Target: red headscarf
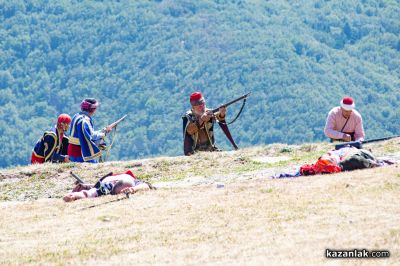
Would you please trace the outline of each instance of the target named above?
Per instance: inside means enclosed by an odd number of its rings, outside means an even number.
[[[69,124],[71,123],[71,117],[67,114],[60,114],[58,117],[57,123],[60,124],[60,123]]]
[[[99,104],[97,100],[93,98],[87,98],[82,101],[80,106],[82,111],[92,112],[92,111],[96,110]]]

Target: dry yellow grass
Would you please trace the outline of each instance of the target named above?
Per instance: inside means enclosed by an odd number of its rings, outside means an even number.
[[[400,173],[398,165],[345,173],[288,179],[269,179],[267,174],[282,169],[288,169],[303,162],[300,158],[309,154],[305,162],[313,162],[318,153],[323,153],[327,145],[292,146],[289,151],[282,151],[282,146],[276,145],[243,150],[239,152],[196,155],[195,159],[202,160],[192,165],[191,158],[184,157],[151,159],[131,162],[113,162],[97,166],[87,165],[60,165],[30,166],[2,171],[0,177],[0,265],[63,265],[78,264],[99,265],[141,264],[202,265],[206,264],[221,265],[337,265],[400,265],[400,234],[399,217]],[[67,204],[59,198],[71,189],[73,180],[68,174],[70,170],[74,170],[90,181],[94,181],[94,176],[103,174],[111,170],[117,172],[128,167],[159,185],[166,183],[171,185],[156,191],[138,193],[128,199],[87,209],[82,208],[116,199],[112,196],[83,200]],[[388,249],[392,256],[387,259],[328,260],[324,256],[326,248],[337,249]],[[282,155],[291,157],[291,161],[268,163],[255,162],[251,158]],[[225,188],[218,188],[211,180],[216,178],[224,182]],[[188,182],[194,174],[206,182],[194,183]],[[385,151],[386,144],[374,147],[376,154]],[[399,152],[399,143],[388,143],[395,147],[393,152]],[[212,170],[203,168],[212,163]],[[24,195],[13,190],[22,189]]]

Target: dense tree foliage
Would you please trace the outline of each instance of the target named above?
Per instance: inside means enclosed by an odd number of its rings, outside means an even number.
[[[323,129],[327,112],[346,95],[354,96],[358,110],[362,113],[368,138],[400,133],[400,3],[394,0],[304,1],[179,0],[137,1],[90,1],[2,0],[0,4],[0,126],[1,154],[0,167],[28,163],[31,149],[44,130],[54,124],[58,113],[65,112],[72,115],[78,111],[81,98],[94,97],[100,100],[101,106],[93,118],[98,129],[125,114],[129,116],[118,129],[117,139],[110,154],[111,159],[120,160],[159,155],[182,155],[182,139],[181,116],[189,106],[188,97],[193,90],[203,91],[212,107],[252,90],[252,94],[242,116],[232,127],[232,132],[240,147],[277,142],[298,143],[325,140]],[[217,141],[223,148],[230,148],[221,132],[217,131]],[[231,116],[239,110],[240,104],[228,110]]]

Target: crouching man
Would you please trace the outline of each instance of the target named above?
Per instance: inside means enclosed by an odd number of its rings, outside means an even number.
[[[92,198],[110,194],[114,195],[122,193],[136,193],[137,191],[148,190],[153,187],[148,183],[137,179],[135,175],[130,171],[120,174],[113,174],[111,173],[98,181],[94,186],[89,184],[79,184],[75,187],[71,193],[66,194],[63,198],[64,201],[67,202],[85,198]]]
[[[46,162],[60,163],[63,162],[70,162],[68,155],[66,155],[69,143],[68,137],[64,135],[69,128],[71,121],[71,117],[67,114],[62,114],[58,116],[58,117],[56,126],[45,132],[42,137],[38,140],[33,149],[31,157],[31,164],[42,164]]]

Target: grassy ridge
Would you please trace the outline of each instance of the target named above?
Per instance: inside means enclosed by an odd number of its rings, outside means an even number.
[[[260,171],[270,175],[296,167],[304,163],[313,163],[320,156],[333,147],[333,145],[320,143],[316,144],[290,145],[278,144],[242,149],[236,152],[202,153],[189,157],[163,157],[131,161],[115,161],[95,165],[87,164],[53,164],[35,165],[13,168],[0,172],[0,200],[34,200],[42,198],[60,198],[71,189],[75,180],[70,174],[71,171],[79,175],[85,182],[94,183],[101,177],[111,172],[118,173],[130,169],[140,178],[154,183],[177,182],[196,176],[201,178],[225,176],[238,176],[246,172]],[[399,145],[394,140],[367,146],[373,149],[376,155],[392,154],[400,151]]]
[[[110,162],[96,166],[88,165],[51,165],[22,167],[1,172],[0,262],[4,265],[39,264],[98,264],[102,265],[139,264],[261,264],[267,262],[273,265],[292,264],[311,265],[331,263],[324,256],[326,248],[336,249],[347,248],[388,249],[391,253],[390,259],[368,260],[368,263],[385,263],[396,266],[400,261],[400,232],[398,226],[399,205],[397,201],[400,190],[400,177],[398,165],[336,174],[284,179],[269,179],[266,175],[273,169],[279,172],[305,162],[312,162],[330,146],[326,145],[308,144],[300,146],[274,145],[241,150],[237,152],[200,154],[193,157],[167,157],[125,162]],[[93,183],[95,177],[111,171],[122,171],[129,167],[140,176],[157,184],[161,189],[136,194],[126,200],[110,203],[87,209],[83,208],[115,200],[118,196],[108,196],[65,204],[60,198],[63,193],[71,189],[73,179],[67,175],[71,169]],[[388,155],[388,148],[395,154],[400,154],[400,145],[396,139],[388,142],[368,146],[378,155]],[[225,176],[225,188],[219,188],[210,183],[182,185],[195,176],[207,181],[216,176]],[[168,182],[175,185],[163,187]],[[272,158],[281,158],[280,163]]]

